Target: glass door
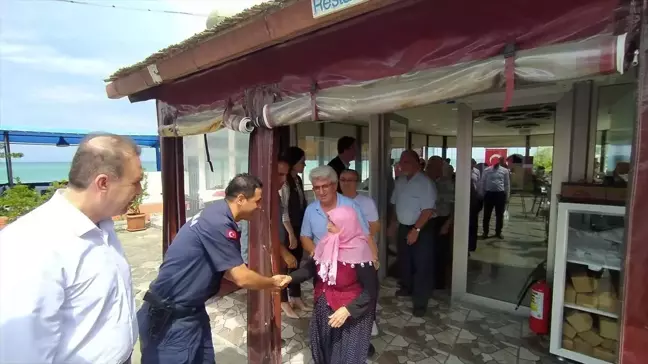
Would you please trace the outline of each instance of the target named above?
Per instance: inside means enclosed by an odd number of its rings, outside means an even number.
[[[386,206],[386,217],[384,221],[391,221],[393,211],[392,206],[389,202],[394,186],[394,182],[399,173],[398,163],[401,153],[407,149],[409,145],[408,136],[408,119],[396,114],[385,114],[384,117],[387,123],[387,138],[385,138],[385,144],[387,160],[383,160],[384,165],[390,167],[387,174],[385,186],[387,191],[385,204]],[[398,269],[396,265],[397,255],[397,243],[395,239],[388,237],[382,243],[387,247],[385,256],[387,271],[387,275],[398,278]]]
[[[456,148],[456,182],[455,237],[453,261],[453,296],[461,299],[496,308],[514,311],[518,304],[524,307],[529,307],[529,295],[524,295],[528,277],[544,271],[548,253],[550,211],[549,207],[556,104],[516,106],[503,113],[501,107],[490,109],[472,110],[467,108],[460,114]]]

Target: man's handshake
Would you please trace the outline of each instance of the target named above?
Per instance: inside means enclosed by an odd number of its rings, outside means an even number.
[[[291,276],[285,275],[274,275],[274,276],[270,278],[273,280],[275,288],[282,289],[286,287],[292,280]]]

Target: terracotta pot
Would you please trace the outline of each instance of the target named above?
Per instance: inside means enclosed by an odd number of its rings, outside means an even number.
[[[139,214],[127,214],[126,217],[127,228],[126,230],[130,232],[141,231],[146,229],[146,214],[141,213]]]
[[[0,229],[4,228],[7,224],[8,226],[8,217],[4,216],[0,216]]]

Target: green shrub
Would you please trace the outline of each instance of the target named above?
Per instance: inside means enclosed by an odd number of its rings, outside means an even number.
[[[7,216],[10,223],[11,222],[33,210],[51,198],[56,189],[65,187],[67,183],[66,181],[54,182],[48,189],[45,194],[41,195],[39,191],[31,188],[27,185],[21,183],[19,179],[16,179],[16,184],[12,187],[5,191],[0,196],[0,216]]]

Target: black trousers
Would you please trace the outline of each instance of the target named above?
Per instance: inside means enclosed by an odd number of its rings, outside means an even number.
[[[429,221],[419,233],[417,241],[411,245],[407,245],[407,236],[414,226],[400,224],[398,231],[398,259],[400,266],[400,277],[402,288],[412,294],[414,308],[427,308],[428,301],[431,293],[434,280],[430,279],[435,272],[433,254],[434,256],[434,229],[433,222]]]
[[[291,283],[286,288],[282,290],[280,296],[281,298],[281,302],[288,302],[288,297],[297,298],[301,298],[301,287],[299,283]],[[304,252],[303,248],[300,242],[298,242],[297,246],[294,250],[289,248],[289,241],[288,234],[286,234],[286,238],[284,242],[285,245],[291,253],[295,258],[297,262],[297,267],[294,269],[287,269],[287,274],[289,274],[297,269],[301,266],[303,258]],[[299,230],[294,230],[298,235],[300,230],[301,232],[301,227],[299,227]],[[297,229],[298,227],[294,225],[293,229]]]
[[[479,214],[483,207],[483,200],[480,198],[472,198],[471,203],[469,221],[469,252],[475,251],[477,246],[478,230],[478,226]]]
[[[433,280],[434,288],[439,289],[445,289],[448,281],[448,268],[452,261],[451,250],[451,229],[446,235],[441,235],[441,230],[443,226],[449,218],[449,216],[439,216],[432,219],[429,223],[433,224],[434,233],[433,246],[434,271],[432,276]]]
[[[494,191],[486,191],[484,198],[483,230],[484,235],[488,235],[491,216],[494,207],[495,210],[496,218],[496,234],[499,235],[501,234],[503,226],[503,219],[506,206],[506,193],[502,191],[492,192]]]

